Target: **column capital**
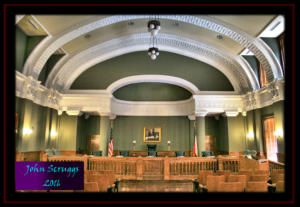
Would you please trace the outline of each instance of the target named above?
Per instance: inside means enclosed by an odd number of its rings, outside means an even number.
[[[235,117],[240,113],[237,111],[225,111],[225,115],[228,117]]]
[[[114,114],[110,114],[109,117],[110,120],[112,120],[116,119],[116,115]]]
[[[199,111],[195,113],[195,116],[198,117],[204,117],[209,113],[206,111]]]
[[[188,115],[189,120],[195,120],[196,119],[196,115]]]

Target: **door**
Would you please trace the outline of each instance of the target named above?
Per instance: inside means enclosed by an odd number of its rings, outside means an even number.
[[[265,148],[265,149],[267,156],[268,159],[274,161],[278,162],[277,155],[278,149],[277,140],[274,134],[275,130],[275,121],[273,116],[262,119],[264,120],[263,121],[264,138]]]

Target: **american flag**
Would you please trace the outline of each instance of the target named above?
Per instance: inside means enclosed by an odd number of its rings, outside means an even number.
[[[112,127],[111,129],[110,136],[108,150],[108,155],[110,158],[113,154],[113,140],[112,131]]]
[[[196,136],[195,135],[194,146],[194,153],[195,157],[198,157],[198,149]]]

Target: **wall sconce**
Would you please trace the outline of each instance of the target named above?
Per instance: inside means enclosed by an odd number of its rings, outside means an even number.
[[[254,139],[254,135],[253,131],[249,131],[247,135],[247,136],[249,140],[253,140]]]
[[[133,145],[133,150],[135,150],[136,140],[134,140],[132,141]]]
[[[167,142],[168,146],[168,150],[170,150],[170,146],[171,142],[169,139]]]
[[[51,129],[50,136],[53,137],[57,136],[57,132],[55,130]]]
[[[26,127],[24,128],[23,129],[23,135],[28,135],[32,134],[33,130],[27,127]]]
[[[278,129],[274,132],[274,136],[278,139],[282,138],[283,136],[283,130],[280,128]]]

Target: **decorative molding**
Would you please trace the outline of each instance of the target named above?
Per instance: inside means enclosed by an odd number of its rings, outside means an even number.
[[[239,57],[231,56],[224,51],[217,49],[196,41],[178,36],[160,33],[157,37],[158,42],[161,51],[167,51],[193,58],[204,62],[211,65],[221,71],[229,80],[233,86],[235,91],[242,93],[253,90],[259,89],[259,85],[255,75],[249,65],[245,64]],[[46,86],[55,88],[64,92],[68,90],[79,75],[92,66],[106,60],[120,55],[136,51],[142,51],[149,46],[149,33],[143,33],[126,36],[105,42],[87,49],[77,54],[71,55],[62,60],[57,63],[60,67],[55,66],[46,82]]]
[[[67,94],[63,94],[53,89],[48,89],[40,84],[41,83],[30,76],[28,77],[16,70],[16,96],[31,100],[37,104],[58,110],[60,116],[64,111],[69,115],[73,115],[77,116],[83,113],[83,112],[109,116],[112,118],[116,115],[137,116],[189,116],[190,119],[194,116],[205,116],[209,114],[217,114],[222,113],[228,116],[237,116],[240,112],[245,116],[247,111],[267,106],[284,99],[284,79],[277,79],[270,83],[259,91],[250,92],[245,95],[236,95],[224,93],[213,95],[203,91],[201,94],[195,95],[190,99],[179,101],[148,101],[144,102],[140,101],[128,101],[118,100],[105,90],[70,90]]]
[[[224,35],[240,44],[251,51],[259,60],[265,69],[269,83],[275,78],[279,78],[283,77],[281,67],[271,49],[259,38],[255,38],[236,27],[232,25],[210,16],[199,16],[177,15],[160,15],[160,19],[166,19],[179,21],[201,27]],[[108,25],[130,20],[147,18],[150,16],[144,15],[115,15],[102,18],[92,18],[83,23],[75,25],[72,27],[67,29],[61,33],[40,43],[32,53],[26,62],[23,71],[24,74],[32,76],[37,79],[41,70],[48,59],[56,50],[68,42],[84,34]]]
[[[194,115],[188,115],[189,120],[196,120],[196,116]]]
[[[153,82],[166,83],[170,84],[177,85],[184,88],[189,91],[193,94],[197,94],[199,93],[199,89],[192,83],[184,79],[172,76],[164,75],[137,75],[135,76],[131,76],[124,78],[118,80],[109,85],[106,90],[109,94],[113,94],[115,91],[124,86],[127,85],[135,83],[148,82]]]

